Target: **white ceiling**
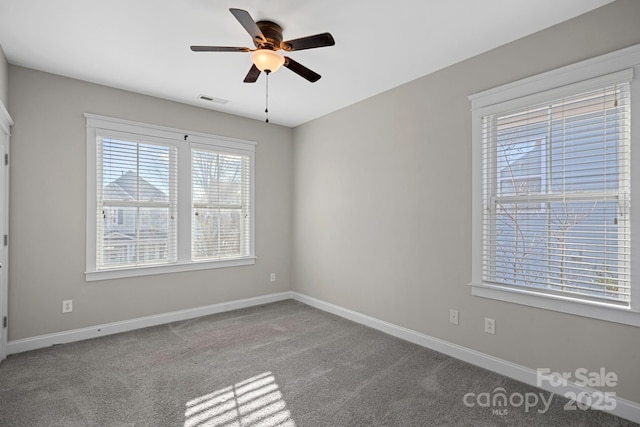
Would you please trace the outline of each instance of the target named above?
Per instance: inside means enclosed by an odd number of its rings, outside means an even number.
[[[251,65],[249,53],[193,53],[189,45],[253,46],[250,36],[228,10],[232,7],[247,10],[255,20],[272,20],[282,26],[285,40],[330,31],[336,40],[336,46],[288,53],[290,57],[322,75],[318,82],[310,83],[284,67],[269,77],[269,109],[271,122],[294,127],[460,61],[597,8],[614,0],[406,0],[384,1],[360,0],[275,0],[270,2],[250,0],[0,0],[0,42],[9,63],[260,120],[264,120],[265,94],[265,74],[255,84],[244,84],[243,80]],[[201,94],[229,100],[225,106],[200,100]]]

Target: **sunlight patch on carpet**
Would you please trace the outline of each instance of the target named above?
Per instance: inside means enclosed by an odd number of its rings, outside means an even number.
[[[272,373],[266,372],[233,385],[217,390],[212,393],[191,400],[186,404],[185,419],[184,427],[296,427],[290,413],[286,408],[286,403]]]

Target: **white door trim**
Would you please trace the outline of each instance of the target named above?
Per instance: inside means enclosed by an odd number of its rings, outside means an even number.
[[[7,164],[5,167],[5,155],[9,156],[10,138],[10,129],[14,122],[2,102],[0,102],[0,169],[0,210],[0,317],[0,361],[4,360],[7,355],[8,329],[5,325],[5,320],[8,316],[8,247],[4,243],[4,235],[8,234],[9,194],[9,168]]]

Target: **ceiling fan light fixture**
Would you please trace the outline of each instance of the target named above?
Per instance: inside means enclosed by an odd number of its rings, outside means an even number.
[[[272,73],[276,71],[284,64],[285,60],[283,56],[272,50],[266,49],[259,49],[254,51],[251,55],[251,59],[253,63],[260,71],[265,72],[270,72]]]

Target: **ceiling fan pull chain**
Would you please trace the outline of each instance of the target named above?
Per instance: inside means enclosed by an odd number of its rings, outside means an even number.
[[[269,123],[268,112],[269,92],[269,76],[270,72],[269,70],[265,70],[266,76],[266,106],[265,110],[266,118],[266,123]]]

